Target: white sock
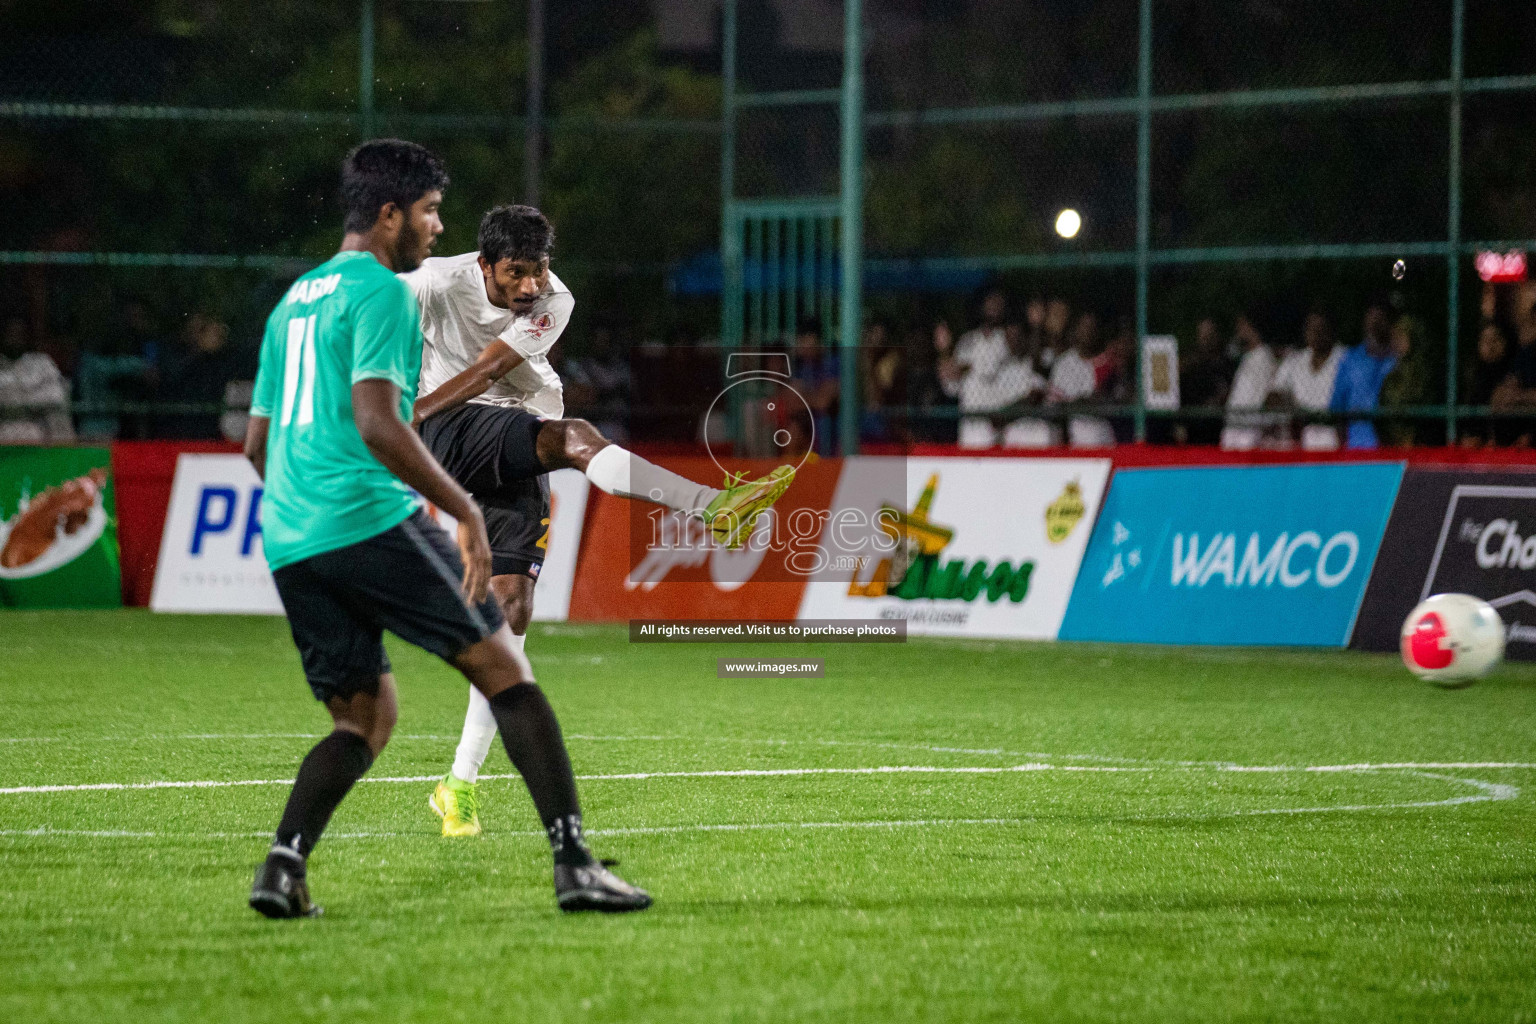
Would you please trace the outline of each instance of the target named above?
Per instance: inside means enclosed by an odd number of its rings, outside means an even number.
[[[451,771],[454,777],[464,782],[475,783],[481,768],[497,735],[498,727],[488,701],[475,686],[471,686],[469,704],[463,729]],[[513,633],[512,637],[514,646],[519,652],[523,652],[526,639],[524,635]]]
[[[697,483],[654,464],[617,445],[609,445],[591,459],[585,472],[590,481],[602,491],[621,497],[652,501],[678,511],[701,512],[720,492],[716,489]]]

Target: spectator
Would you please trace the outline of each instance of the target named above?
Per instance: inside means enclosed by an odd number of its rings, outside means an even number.
[[[945,391],[938,364],[939,358],[934,339],[938,325],[930,332],[915,324],[907,327],[903,334],[902,343],[906,372],[901,386],[908,391],[908,400],[914,412],[912,423],[914,439],[939,443],[954,441],[955,419],[945,413],[954,405]]]
[[[166,402],[219,407],[205,411],[173,413],[163,417],[158,431],[163,437],[213,439],[222,437],[220,421],[227,383],[240,374],[228,346],[229,329],[221,320],[197,312],[187,318],[179,340],[181,346],[167,360],[159,397]]]
[[[1287,355],[1277,370],[1267,404],[1272,408],[1325,412],[1330,408],[1337,369],[1344,351],[1334,341],[1330,325],[1323,313],[1314,311],[1305,318],[1303,329],[1303,347]],[[1338,432],[1332,425],[1306,422],[1301,428],[1301,448],[1308,451],[1334,450],[1339,447]],[[1284,428],[1288,441],[1290,432],[1288,421]]]
[[[608,327],[598,326],[591,333],[589,355],[568,361],[561,378],[578,386],[584,385],[590,390],[581,392],[588,400],[582,413],[608,438],[620,444],[629,439],[627,423],[631,379],[629,363]]]
[[[1495,393],[1508,372],[1508,341],[1498,324],[1490,320],[1484,323],[1479,335],[1475,361],[1468,374],[1464,394],[1466,403],[1475,406],[1488,406],[1492,404]],[[1466,448],[1498,444],[1504,433],[1496,421],[1490,420],[1476,425],[1468,425],[1463,431],[1461,442]]]
[[[1194,343],[1181,368],[1180,393],[1182,405],[1189,408],[1222,408],[1227,400],[1235,368],[1225,353],[1216,319],[1206,317],[1197,325]],[[1184,430],[1184,440],[1198,444],[1214,444],[1219,440],[1220,428],[1215,420],[1202,419],[1191,422]]]
[[[1243,353],[1232,382],[1227,402],[1228,415],[1220,439],[1222,448],[1234,450],[1251,450],[1259,447],[1263,441],[1264,429],[1273,419],[1260,411],[1272,389],[1277,367],[1276,359],[1267,342],[1247,316],[1239,316],[1234,326],[1233,342]]]
[[[817,453],[824,456],[831,454],[836,440],[836,425],[839,408],[840,384],[839,353],[826,351],[822,346],[822,324],[818,318],[806,317],[799,322],[794,344],[793,377],[791,386],[798,391],[811,411]]]
[[[0,336],[0,443],[45,443],[68,442],[75,438],[69,414],[69,385],[51,358],[41,352],[30,336],[24,319],[17,316],[8,319]]]
[[[151,363],[156,341],[149,311],[143,302],[136,299],[125,304],[118,322],[110,332],[85,346],[80,357],[75,380],[77,398],[84,405],[111,407],[123,402],[147,402],[152,398],[156,377]],[[125,416],[113,411],[82,416],[79,420],[79,433],[83,438],[112,439],[121,437],[146,438],[151,434],[147,417],[141,413]]]
[[[1132,366],[1132,354],[1135,350],[1133,325],[1129,317],[1121,316],[1118,321],[1116,331],[1093,361],[1095,376],[1095,395],[1100,401],[1117,405],[1128,405],[1135,401],[1135,375]],[[1132,423],[1122,418],[1113,422],[1116,441],[1127,442],[1132,440]]]
[[[1043,298],[1036,297],[1030,300],[1026,307],[1022,341],[1021,354],[1030,360],[1038,371],[1046,348],[1045,324],[1047,307]]]
[[[1006,404],[999,391],[999,374],[1010,357],[1003,321],[1006,311],[1006,297],[1000,289],[992,289],[984,297],[981,309],[982,323],[959,339],[950,355],[941,359],[941,374],[946,383],[946,392],[958,399],[960,414],[958,445],[963,448],[985,448],[997,443],[997,433],[989,414]],[[942,344],[936,332],[936,347]]]
[[[1382,385],[1406,350],[1394,353],[1386,306],[1374,303],[1366,312],[1363,323],[1361,343],[1345,352],[1339,364],[1329,408],[1335,412],[1374,412],[1378,407]],[[1355,449],[1373,449],[1379,447],[1379,439],[1373,421],[1356,420],[1347,423],[1346,446]]]
[[[1490,405],[1501,412],[1536,406],[1536,315],[1528,312],[1519,315],[1516,336],[1517,346],[1509,360],[1505,376],[1491,396]],[[1531,421],[1523,419],[1504,419],[1499,422],[1513,445],[1524,447],[1531,445],[1533,429]]]
[[[574,364],[565,351],[565,338],[556,339],[546,354],[547,360],[562,382],[564,406],[568,410],[587,410],[596,406],[598,399],[597,388],[585,378],[577,379],[572,370]]]
[[[1031,345],[1024,328],[1015,323],[1005,326],[1005,336],[1008,346],[1008,356],[998,374],[998,402],[1001,407],[1012,408],[1039,403],[1044,397],[1048,386],[1046,380],[1036,371],[1034,359],[1039,347]],[[1036,417],[1014,418],[1003,427],[1000,439],[1002,446],[1013,448],[1042,448],[1060,444],[1060,431],[1053,423]]]
[[[895,421],[900,418],[900,408],[905,404],[903,394],[906,383],[904,349],[892,344],[888,328],[883,322],[876,320],[867,325],[860,351],[863,394],[861,437],[874,441],[886,441],[903,434]]]
[[[1093,360],[1097,354],[1098,328],[1097,316],[1090,312],[1082,312],[1073,325],[1071,335],[1072,347],[1056,358],[1052,367],[1050,381],[1052,395],[1057,401],[1071,403],[1089,401],[1096,396],[1098,379]],[[1098,417],[1072,416],[1068,424],[1068,442],[1075,447],[1106,447],[1114,444],[1113,431],[1108,421]]]
[[[1071,348],[1070,343],[1067,337],[1067,331],[1071,316],[1070,306],[1064,299],[1057,297],[1049,300],[1045,306],[1042,328],[1042,344],[1036,356],[1036,366],[1039,373],[1049,375],[1057,358]]]
[[[1421,404],[1427,395],[1429,373],[1425,365],[1426,331],[1421,320],[1405,314],[1394,320],[1390,337],[1390,349],[1397,363],[1384,380],[1381,391],[1381,403],[1388,408]],[[1380,424],[1380,431],[1388,444],[1398,447],[1412,446],[1417,438],[1417,423],[1410,419],[1391,419]]]

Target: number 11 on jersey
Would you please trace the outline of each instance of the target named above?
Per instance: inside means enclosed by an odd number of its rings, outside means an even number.
[[[298,399],[298,413],[297,426],[304,426],[313,422],[314,412],[315,344],[316,314],[289,320],[286,340],[283,397],[280,424],[286,427],[292,423],[296,396]]]

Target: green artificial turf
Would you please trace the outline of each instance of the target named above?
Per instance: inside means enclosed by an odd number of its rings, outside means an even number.
[[[430,783],[383,780],[445,772],[464,712],[466,684],[427,655],[392,645],[403,702],[395,741],[337,813],[309,871],[322,919],[268,922],[245,907],[248,886],[287,793],[286,785],[0,793],[0,1018],[17,1021],[901,1021],[1536,1020],[1536,768],[1487,766],[1318,771],[1323,765],[1536,761],[1536,669],[1511,665],[1468,691],[1441,692],[1410,679],[1393,658],[1353,654],[916,640],[901,646],[758,647],[631,645],[618,627],[534,626],[527,649],[562,721],[579,775],[898,767],[1029,770],[587,778],[581,785],[595,848],[658,900],[651,912],[623,917],[561,916],[552,900],[547,847],[517,779],[486,781],[483,839],[444,841],[426,804]],[[114,613],[0,614],[0,787],[192,780],[286,780],[328,721],[306,690],[282,620]],[[824,680],[717,680],[714,659],[729,654],[825,657]],[[511,772],[499,747],[485,771]]]

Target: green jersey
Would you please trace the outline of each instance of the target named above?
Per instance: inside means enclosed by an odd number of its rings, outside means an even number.
[[[272,569],[376,536],[406,519],[420,505],[420,498],[371,454],[356,427],[351,398],[351,385],[366,379],[386,379],[400,387],[402,420],[410,421],[420,372],[422,344],[417,303],[409,287],[367,252],[345,251],[297,280],[271,314],[265,330],[251,414],[270,418],[261,524],[266,557]]]

